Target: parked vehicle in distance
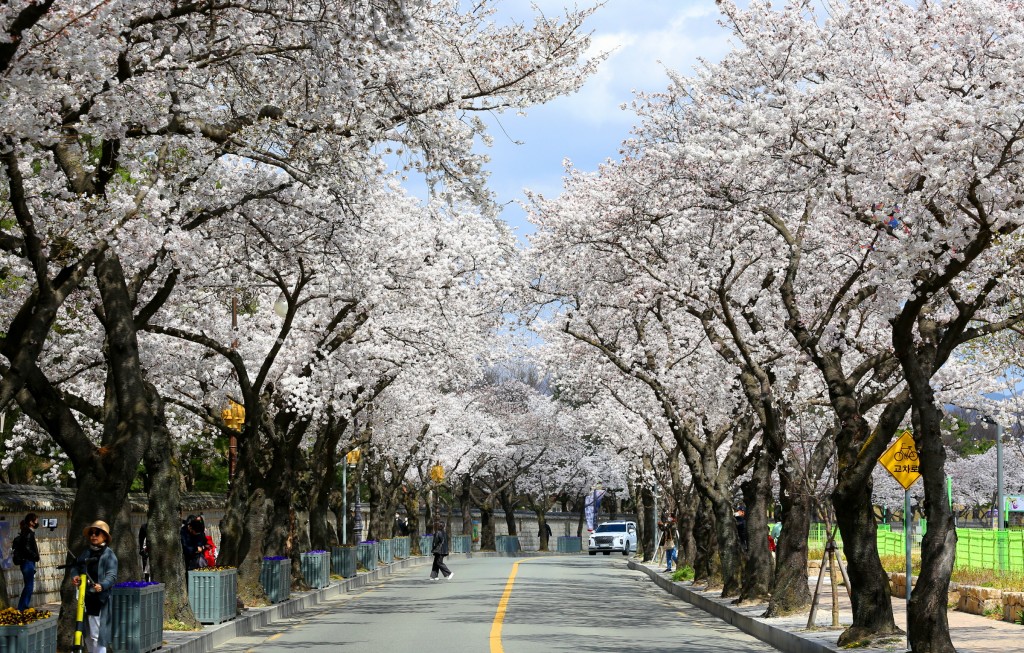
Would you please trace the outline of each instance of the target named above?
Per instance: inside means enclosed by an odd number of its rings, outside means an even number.
[[[637,551],[637,526],[635,522],[629,521],[613,521],[600,524],[594,532],[589,535],[588,552],[592,556],[600,552],[608,555],[614,551],[619,551],[624,555]]]

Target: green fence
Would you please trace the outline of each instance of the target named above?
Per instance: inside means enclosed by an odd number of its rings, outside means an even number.
[[[1024,530],[1014,529],[1001,531],[981,528],[958,528],[955,565],[961,568],[967,568],[1024,573]],[[905,537],[902,531],[892,532],[889,524],[878,525],[876,535],[879,556],[905,556]],[[825,524],[812,524],[808,538],[809,548],[822,549],[826,541]],[[927,528],[926,520],[922,520],[914,526],[912,549],[919,550],[922,538]],[[837,534],[837,542],[841,548],[842,543]]]
[[[1024,574],[1024,531],[1016,530],[957,529],[956,566],[983,569],[1002,570]]]

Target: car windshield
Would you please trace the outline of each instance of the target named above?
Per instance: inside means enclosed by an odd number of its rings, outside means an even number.
[[[605,532],[621,532],[626,531],[626,525],[621,523],[616,524],[602,524],[598,526],[596,532],[600,533]]]

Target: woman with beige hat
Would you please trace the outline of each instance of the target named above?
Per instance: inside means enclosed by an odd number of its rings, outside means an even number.
[[[105,653],[110,642],[112,622],[109,601],[111,590],[116,582],[118,570],[118,559],[109,546],[110,540],[110,529],[106,522],[97,520],[83,530],[83,534],[89,542],[89,546],[77,559],[74,583],[77,588],[82,574],[86,576],[85,610],[87,615],[87,627],[86,644],[90,653]]]

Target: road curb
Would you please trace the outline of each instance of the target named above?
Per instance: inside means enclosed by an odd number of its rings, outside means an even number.
[[[834,649],[819,642],[804,638],[791,632],[765,623],[735,610],[730,607],[711,600],[641,564],[629,559],[628,568],[646,573],[658,586],[675,596],[775,648],[786,653],[836,653]]]
[[[218,646],[238,637],[249,635],[264,627],[282,619],[293,616],[352,590],[386,579],[396,571],[430,565],[433,560],[432,556],[416,556],[379,566],[373,571],[360,573],[355,577],[332,582],[328,587],[301,593],[290,599],[267,607],[251,608],[231,621],[206,626],[200,631],[164,631],[164,644],[160,650],[167,653],[208,653]],[[476,557],[530,557],[550,555],[546,552],[524,552],[510,554],[487,551],[449,555],[454,559],[470,559]]]

